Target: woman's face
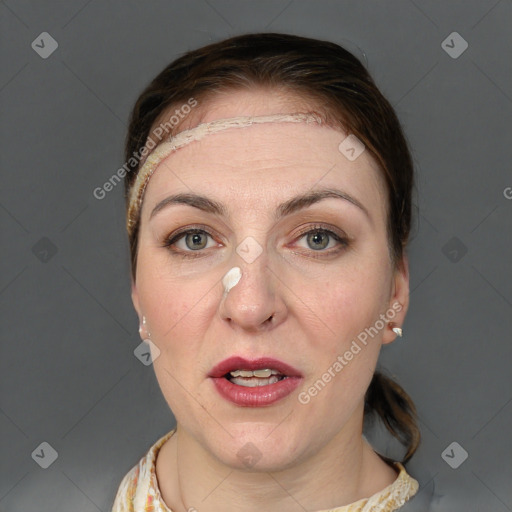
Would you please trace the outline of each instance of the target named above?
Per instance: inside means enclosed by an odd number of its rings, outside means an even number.
[[[408,302],[407,264],[397,271],[390,260],[386,227],[387,209],[385,183],[373,158],[364,150],[355,160],[348,159],[338,148],[348,134],[316,124],[269,123],[215,133],[179,149],[161,162],[147,186],[142,207],[136,280],[133,289],[133,303],[161,353],[153,362],[159,385],[180,426],[210,455],[231,467],[247,467],[246,455],[252,456],[262,471],[281,469],[339,445],[336,441],[360,435],[364,395],[372,377],[381,345],[396,338],[384,319],[402,325]],[[200,106],[188,116],[187,126],[229,117],[296,112],[298,99],[261,91],[231,93],[210,101],[203,111]],[[251,361],[270,357],[294,368],[286,373],[294,385],[267,384],[268,394],[212,376],[215,366],[233,356]],[[228,293],[224,293],[223,277],[234,267],[240,267],[242,278]],[[195,205],[164,201],[177,193],[196,197]],[[292,200],[326,190],[337,191],[342,197],[316,197],[303,201]],[[285,394],[280,398],[272,393],[272,385]],[[219,212],[206,207],[214,204]]]

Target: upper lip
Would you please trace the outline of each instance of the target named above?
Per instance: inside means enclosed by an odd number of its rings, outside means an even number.
[[[249,360],[239,356],[233,356],[222,361],[213,368],[209,374],[209,377],[222,377],[232,371],[239,370],[248,370],[271,369],[277,370],[281,374],[285,376],[292,377],[296,376],[301,377],[301,373],[296,369],[289,365],[279,360],[269,357],[265,357],[253,360]]]

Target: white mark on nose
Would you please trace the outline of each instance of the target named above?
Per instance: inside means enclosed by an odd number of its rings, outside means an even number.
[[[228,271],[223,278],[222,281],[224,288],[224,294],[226,295],[233,287],[237,285],[242,276],[241,269],[238,267],[234,267]]]

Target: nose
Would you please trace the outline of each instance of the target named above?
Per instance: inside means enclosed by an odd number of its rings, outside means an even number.
[[[232,327],[251,332],[261,332],[273,329],[283,322],[286,316],[286,306],[281,293],[281,285],[275,274],[268,266],[266,260],[262,255],[253,263],[237,262],[242,276],[234,280],[229,277],[239,272],[232,268],[226,273],[227,279],[223,282],[237,282],[230,287],[225,288],[219,308],[219,312],[223,320],[230,323]]]

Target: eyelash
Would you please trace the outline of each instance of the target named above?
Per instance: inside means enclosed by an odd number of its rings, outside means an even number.
[[[175,255],[179,257],[192,259],[204,256],[203,249],[195,251],[190,250],[186,251],[173,249],[172,246],[187,235],[190,234],[203,233],[213,238],[213,236],[208,227],[203,225],[198,225],[191,228],[187,229],[166,237],[162,245],[170,250]],[[327,234],[331,238],[335,240],[342,247],[316,251],[310,248],[309,253],[319,253],[311,257],[318,258],[326,257],[338,252],[349,245],[349,239],[340,235],[323,225],[318,224],[313,226],[309,226],[297,234],[296,240],[299,240],[308,234],[320,232]]]

